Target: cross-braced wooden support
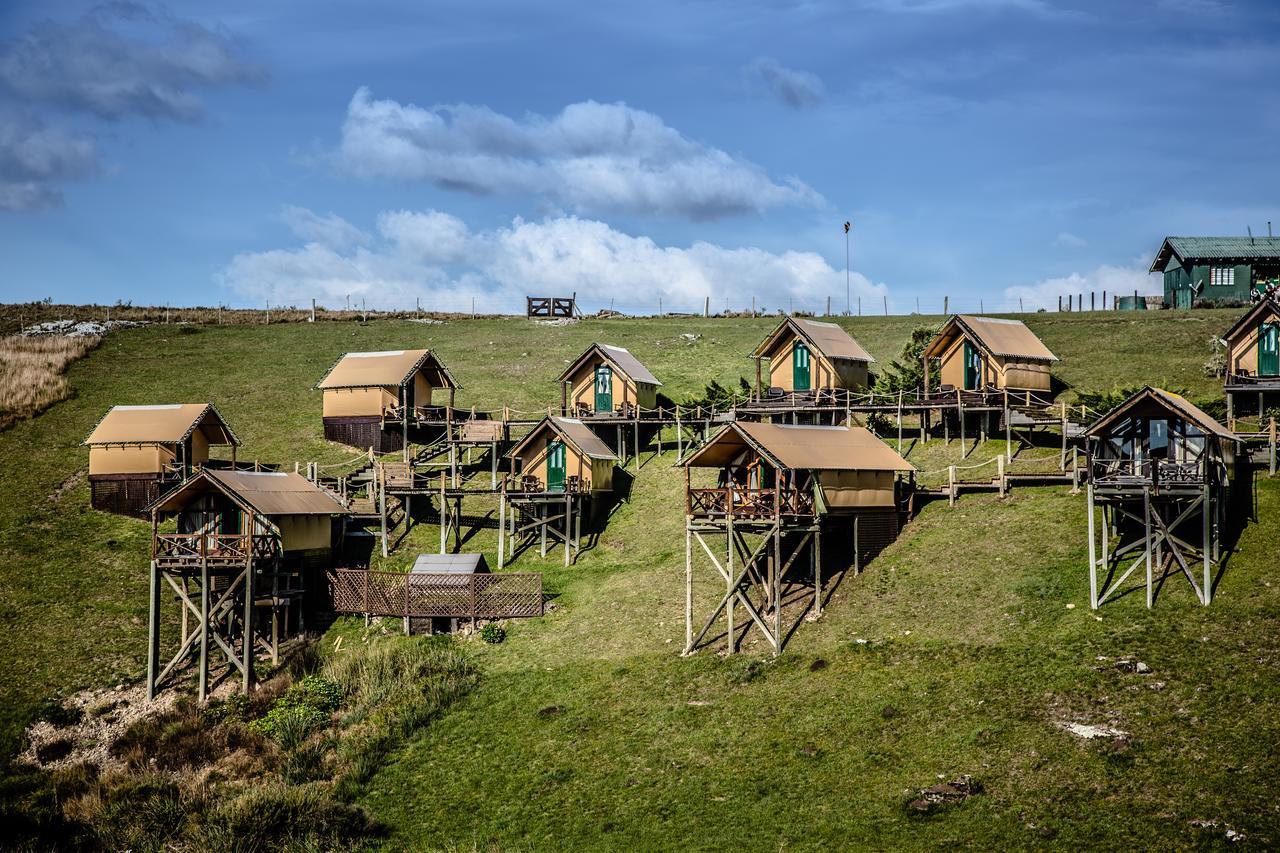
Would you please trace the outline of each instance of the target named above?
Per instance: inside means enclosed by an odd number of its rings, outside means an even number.
[[[255,567],[252,558],[239,566],[213,565],[206,559],[176,567],[165,566],[154,560],[151,564],[148,671],[147,680],[148,700],[152,699],[168,677],[193,658],[198,664],[198,698],[204,702],[216,684],[212,676],[216,667],[210,652],[225,659],[226,668],[216,681],[236,673],[240,674],[243,691],[248,692],[254,681],[254,649]],[[161,638],[162,606],[167,591],[172,592],[182,612],[180,637],[177,652],[162,664]]]
[[[562,492],[509,492],[504,489],[499,496],[499,524],[498,569],[515,557],[517,552],[536,545],[544,558],[557,539],[562,544],[565,568],[575,561],[581,550],[582,518],[591,508],[592,496],[588,493]]]
[[[813,617],[821,616],[821,524],[816,522],[796,524],[777,521],[736,521],[733,517],[711,520],[686,516],[686,642],[683,654],[692,654],[702,645],[721,615],[725,614],[728,653],[735,653],[741,640],[753,625],[761,631],[775,655],[780,654],[787,640],[807,614]],[[694,593],[695,543],[724,585],[724,593],[696,633]],[[784,582],[789,571],[806,554],[812,579],[812,599],[790,626],[784,626]],[[749,619],[742,629],[736,623],[736,609],[740,605]],[[790,541],[784,558],[784,539]]]
[[[1169,576],[1180,572],[1187,578],[1200,602],[1207,606],[1212,600],[1214,568],[1220,563],[1222,515],[1221,500],[1215,499],[1208,483],[1196,494],[1154,495],[1148,489],[1127,496],[1097,495],[1092,483],[1087,486],[1090,598],[1091,608],[1096,609],[1116,594],[1140,566],[1145,572],[1146,606],[1152,608],[1157,590]]]

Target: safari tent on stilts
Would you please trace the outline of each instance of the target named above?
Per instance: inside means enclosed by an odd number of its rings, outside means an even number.
[[[721,614],[725,613],[728,651],[733,653],[754,624],[777,655],[801,620],[783,624],[789,597],[803,606],[791,609],[817,616],[822,612],[822,572],[825,565],[859,568],[896,538],[909,504],[915,468],[865,428],[856,427],[735,422],[726,426],[686,461],[686,655],[703,645]],[[715,605],[695,633],[695,565],[695,553],[702,555],[714,570]],[[737,623],[737,607],[741,607],[747,618]]]
[[[405,449],[415,430],[442,433],[447,431],[455,418],[454,403],[458,384],[444,363],[429,348],[370,352],[349,352],[340,357],[315,387],[323,392],[323,424],[325,438],[363,450],[371,448],[378,454]]]

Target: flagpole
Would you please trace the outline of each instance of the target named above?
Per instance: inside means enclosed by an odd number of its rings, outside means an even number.
[[[849,250],[849,233],[851,226],[851,222],[847,221],[844,224],[844,229],[846,240],[846,316],[851,315],[851,300]]]

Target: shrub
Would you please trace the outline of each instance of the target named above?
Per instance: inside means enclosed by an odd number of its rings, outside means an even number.
[[[505,629],[501,626],[495,623],[489,623],[482,628],[479,633],[480,638],[487,643],[496,644],[503,642],[506,637]]]
[[[273,740],[286,750],[295,750],[312,732],[329,722],[329,716],[319,709],[303,704],[277,704],[263,717],[248,724],[250,729]]]

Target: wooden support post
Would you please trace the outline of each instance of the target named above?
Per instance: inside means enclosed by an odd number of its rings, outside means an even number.
[[[252,685],[253,677],[254,631],[254,603],[255,594],[254,575],[255,571],[254,560],[250,558],[244,574],[244,591],[245,599],[244,604],[242,650],[243,657],[242,666],[242,689],[247,697]],[[275,610],[275,604],[273,600],[273,614]],[[275,648],[273,644],[273,656]]]
[[[677,463],[683,459],[683,440],[681,418],[678,404],[675,410],[675,420],[677,432]]]
[[[998,493],[1000,497],[1005,497],[1006,491],[1005,460],[1003,456],[996,457],[997,465],[997,477]]]
[[[1275,417],[1270,418],[1269,433],[1269,477],[1275,477],[1277,470],[1277,421]]]
[[[386,494],[385,477],[382,471],[378,469],[377,478],[378,499],[380,516],[381,544],[381,551],[383,558],[387,557],[389,552],[388,545]]]
[[[201,620],[199,640],[198,696],[201,703],[207,699],[209,683],[208,651],[209,641],[209,626],[210,582],[207,559],[201,558]]]
[[[156,683],[159,670],[161,585],[159,570],[156,561],[152,560],[150,564],[149,634],[148,641],[147,700],[153,700],[156,692]],[[188,609],[185,602],[181,602],[184,620]],[[185,629],[182,643],[185,645]]]
[[[1079,493],[1079,477],[1078,454],[1078,448],[1073,446],[1072,449],[1072,460],[1071,464],[1072,476],[1072,487],[1071,494],[1075,495]]]
[[[540,557],[545,558],[547,554],[547,526],[548,522],[547,515],[547,509],[548,505],[546,501],[538,501],[540,522],[539,526],[540,536]]]
[[[861,572],[861,568],[859,542],[859,517],[855,514],[853,522],[853,543],[854,565],[855,576],[859,576]]]
[[[504,565],[504,557],[506,534],[506,524],[507,502],[505,484],[499,495],[499,517],[497,567],[500,571]]]
[[[1086,495],[1087,517],[1090,598],[1090,608],[1096,610],[1098,606],[1097,595],[1097,564],[1095,552],[1095,508],[1092,484],[1087,485]]]
[[[782,615],[781,588],[781,577],[783,569],[781,546],[781,520],[773,527],[774,551],[772,570],[772,591],[774,650],[775,656],[781,654],[782,644],[781,619]]]
[[[407,465],[410,461],[409,420],[408,385],[401,385],[402,409],[402,427],[403,449],[403,460]]]
[[[571,524],[573,500],[571,493],[566,490],[564,510],[564,566],[566,569],[570,565],[571,553]]]
[[[1065,471],[1066,467],[1066,456],[1068,437],[1068,420],[1066,402],[1060,402],[1061,417],[1062,447],[1060,462],[1060,471]]]
[[[446,543],[449,509],[446,494],[446,487],[445,476],[442,471],[440,479],[439,500],[439,524],[440,530],[439,553],[446,554]]]
[[[686,543],[685,552],[686,560],[685,593],[686,639],[684,654],[692,653],[693,635],[693,599],[692,546],[692,532],[690,528],[691,517],[686,516]]]
[[[1011,464],[1012,460],[1011,420],[1008,389],[1005,388],[1003,394],[1003,415],[1005,423],[1006,439],[1006,451],[1005,458],[1006,462]]]
[[[1234,394],[1229,391],[1226,394],[1227,420],[1228,429],[1234,433],[1236,430],[1234,407]]]
[[[735,608],[736,598],[733,594],[734,573],[735,535],[732,512],[732,490],[726,498],[726,519],[727,545],[726,578],[728,601],[726,608],[726,614],[728,649],[728,654],[734,654],[737,650],[735,615]]]
[[[814,534],[812,546],[812,562],[814,589],[813,614],[815,618],[822,616],[822,592],[821,571],[822,567],[821,552],[821,524]]]
[[[1211,551],[1213,538],[1213,532],[1211,528],[1213,507],[1211,501],[1209,483],[1207,477],[1203,487],[1202,508],[1202,604],[1206,606],[1210,605],[1212,594]]]
[[[949,506],[954,506],[956,499],[956,466],[951,464],[948,468],[948,494]]]
[[[1149,610],[1153,605],[1154,590],[1153,585],[1152,544],[1151,527],[1151,512],[1150,489],[1144,489],[1143,496],[1144,518],[1144,552],[1146,576],[1146,605]]]

